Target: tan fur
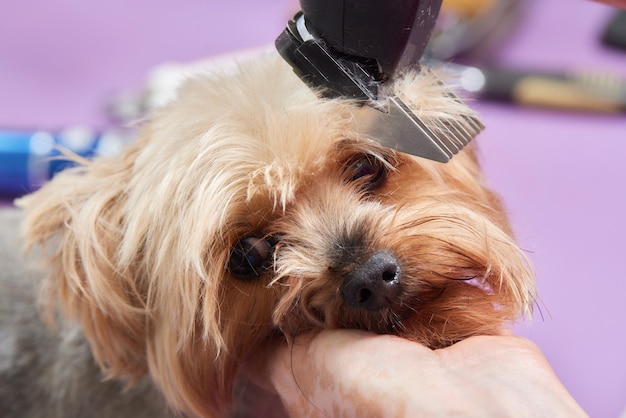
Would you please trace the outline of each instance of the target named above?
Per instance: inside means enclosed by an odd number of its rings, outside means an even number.
[[[203,75],[187,82],[176,101],[152,115],[135,144],[119,158],[101,158],[60,174],[41,190],[19,202],[28,212],[25,231],[30,246],[44,246],[50,275],[44,285],[49,307],[59,302],[66,317],[80,321],[97,361],[111,376],[138,379],[149,372],[174,408],[193,416],[219,416],[228,409],[235,379],[241,364],[262,344],[278,334],[289,337],[317,327],[351,327],[396,334],[439,348],[473,335],[495,333],[506,323],[530,311],[535,286],[526,260],[513,239],[508,222],[497,197],[485,185],[471,145],[445,165],[394,152],[359,134],[355,106],[343,100],[320,100],[274,55],[243,65],[235,75]],[[393,252],[402,266],[403,279],[400,300],[391,307],[373,313],[344,305],[339,292],[343,272],[333,268],[332,257],[348,252],[354,263],[381,249]],[[242,237],[253,232],[279,236],[272,268],[258,279],[245,281],[232,278],[226,268],[232,246]],[[431,74],[409,75],[397,84],[398,93],[425,120],[459,117],[464,108],[457,106]],[[369,193],[346,181],[345,171],[353,157],[367,151],[389,166],[389,177],[381,188]],[[338,241],[358,234],[355,248],[337,249]]]

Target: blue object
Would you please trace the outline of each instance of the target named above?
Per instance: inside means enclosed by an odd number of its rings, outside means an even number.
[[[117,133],[109,132],[99,136],[85,128],[76,127],[65,130],[59,133],[53,133],[42,131],[35,132],[13,131],[0,131],[0,196],[18,197],[35,190],[40,187],[60,171],[75,164],[64,155],[60,150],[66,150],[86,158],[92,158],[97,155],[116,155],[127,140]]]

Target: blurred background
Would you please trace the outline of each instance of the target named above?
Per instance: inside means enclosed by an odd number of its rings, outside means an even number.
[[[532,323],[517,325],[516,331],[538,343],[568,389],[592,417],[626,417],[626,219],[626,50],[623,45],[626,22],[614,8],[584,0],[446,0],[431,50],[431,62],[463,64],[450,68],[458,73],[487,129],[479,138],[481,160],[491,184],[505,198],[518,238],[536,267],[540,296]],[[0,34],[0,204],[9,206],[13,197],[31,186],[15,173],[29,164],[20,145],[36,134],[50,139],[72,127],[74,138],[109,131],[144,110],[147,78],[162,63],[185,63],[272,44],[299,6],[293,0],[234,0],[226,3],[208,0],[139,0],[133,1],[23,0],[4,4]]]

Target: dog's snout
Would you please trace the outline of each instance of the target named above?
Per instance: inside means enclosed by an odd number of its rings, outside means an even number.
[[[342,296],[346,304],[355,307],[364,308],[370,310],[376,310],[389,306],[399,294],[401,289],[401,272],[399,264],[394,256],[388,252],[384,251],[375,253],[363,264],[345,276],[341,289]]]

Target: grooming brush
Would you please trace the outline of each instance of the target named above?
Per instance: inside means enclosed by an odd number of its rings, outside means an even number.
[[[518,70],[499,68],[480,68],[448,63],[433,62],[432,65],[441,67],[456,75],[460,82],[461,89],[482,99],[513,103],[526,106],[543,107],[566,110],[606,113],[626,113],[626,80],[618,75],[598,70],[546,71]]]
[[[423,121],[389,88],[394,80],[409,69],[420,69],[419,63],[434,28],[442,0],[300,0],[301,10],[276,40],[277,50],[304,82],[328,97],[345,97],[356,101],[362,108],[358,114],[359,122],[367,134],[385,146],[407,153],[441,162],[447,162],[484,128],[476,116],[469,116],[451,121]]]

